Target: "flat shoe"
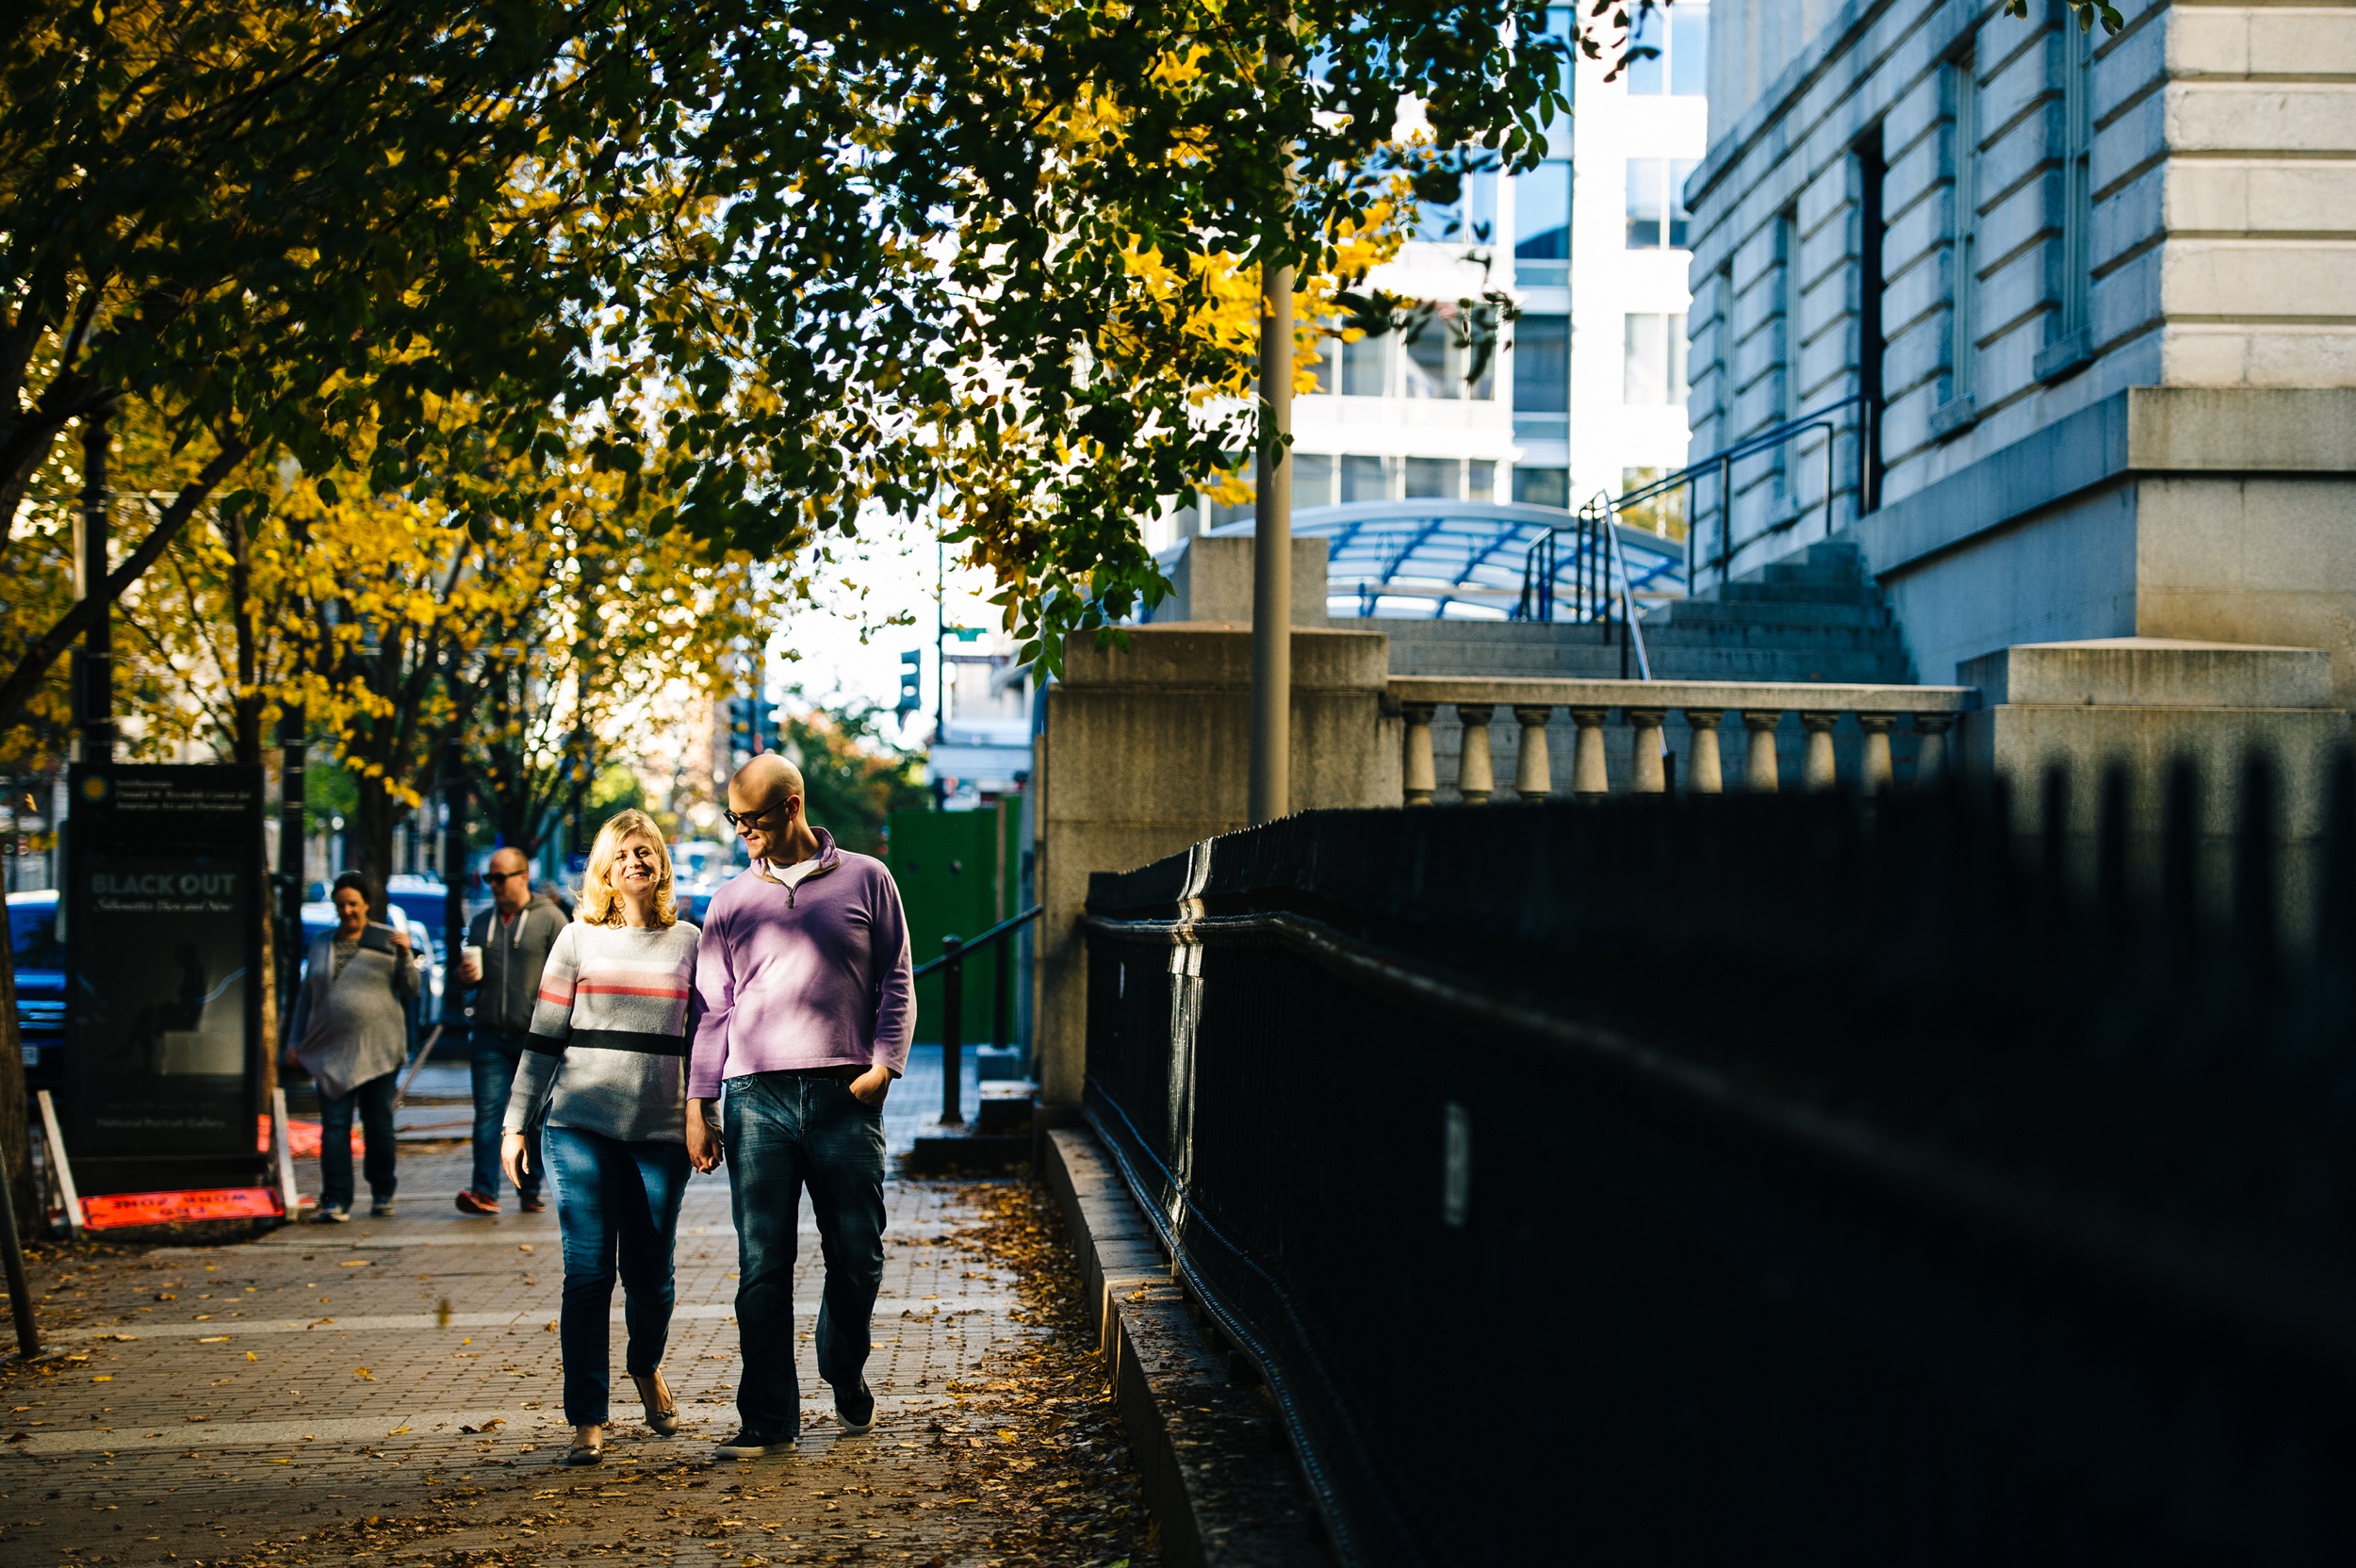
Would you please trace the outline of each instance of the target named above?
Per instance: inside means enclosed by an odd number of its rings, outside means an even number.
[[[652,1393],[653,1377],[642,1379],[635,1375],[631,1375],[645,1407],[645,1418],[649,1428],[659,1435],[668,1436],[677,1434],[680,1425],[675,1400],[657,1407]]]
[[[595,1445],[571,1445],[564,1456],[563,1463],[569,1466],[589,1466],[600,1464],[602,1461],[603,1449],[601,1443]]]

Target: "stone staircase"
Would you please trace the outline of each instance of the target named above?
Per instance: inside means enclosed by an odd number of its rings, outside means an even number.
[[[1916,680],[1893,617],[1855,546],[1824,542],[1656,612],[1642,623],[1653,676],[1660,679],[1912,683]],[[1608,678],[1620,676],[1622,660],[1615,631],[1591,624],[1388,620],[1333,622],[1334,626],[1389,633],[1392,674],[1477,677]]]

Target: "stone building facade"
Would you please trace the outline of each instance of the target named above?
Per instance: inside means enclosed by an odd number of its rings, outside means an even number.
[[[1946,682],[1966,661],[2018,644],[2137,636],[2327,648],[2338,707],[2356,700],[2356,7],[2127,3],[2122,32],[2082,31],[2058,3],[2013,18],[1990,0],[1715,0],[1709,155],[1685,188],[1693,228],[1690,414],[1694,459],[1820,409],[1830,422],[1733,465],[1726,498],[1710,482],[1694,497],[1704,555],[1736,575],[1834,533],[1857,542],[1898,614],[1921,679]]]

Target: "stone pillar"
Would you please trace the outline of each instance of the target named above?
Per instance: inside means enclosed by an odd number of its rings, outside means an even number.
[[[1632,730],[1631,792],[1661,793],[1667,790],[1662,753],[1662,727],[1667,710],[1631,708],[1624,710]]]
[[[1090,873],[1126,871],[1247,825],[1252,638],[1244,627],[1179,624],[1130,627],[1128,647],[1097,647],[1092,638],[1073,639],[1063,679],[1048,685],[1028,805],[1037,836],[1036,895],[1046,908],[1036,928],[1033,1011],[1041,1117],[1059,1125],[1077,1113],[1086,1072],[1087,970],[1085,935],[1079,923]],[[1388,641],[1378,631],[1300,629],[1293,632],[1291,809],[1396,807],[1403,797],[1401,720],[1387,709]]]
[[[1946,737],[1955,723],[1955,715],[1949,712],[1914,714],[1914,727],[1920,738],[1914,784],[1921,787],[1937,782],[1946,772],[1948,743]]]
[[[1579,707],[1568,710],[1576,727],[1572,793],[1579,795],[1602,795],[1608,792],[1608,772],[1606,764],[1602,728],[1609,712],[1609,708]]]
[[[1837,773],[1832,732],[1840,718],[1837,712],[1804,712],[1800,716],[1806,737],[1804,756],[1804,788],[1809,791],[1825,791],[1836,787]]]
[[[1489,727],[1494,712],[1494,704],[1454,704],[1463,730],[1458,771],[1458,790],[1464,803],[1485,804],[1495,792]]]
[[[1685,791],[1692,793],[1718,793],[1723,792],[1723,768],[1720,746],[1719,727],[1724,710],[1690,709],[1683,711],[1691,731],[1691,737]]]
[[[1404,804],[1411,807],[1431,805],[1436,787],[1436,774],[1431,726],[1437,705],[1426,703],[1403,703],[1401,707],[1404,722],[1402,769]]]
[[[1781,718],[1780,710],[1743,710],[1741,715],[1747,733],[1745,766],[1745,789],[1752,792],[1775,793],[1779,784],[1775,744],[1775,731]]]
[[[1544,800],[1551,793],[1550,764],[1546,732],[1552,710],[1550,706],[1515,706],[1513,710],[1521,729],[1515,778],[1515,792],[1523,801]]]
[[[1861,785],[1867,793],[1885,792],[1891,787],[1893,775],[1889,736],[1895,723],[1895,714],[1859,714],[1859,723],[1864,734]]]

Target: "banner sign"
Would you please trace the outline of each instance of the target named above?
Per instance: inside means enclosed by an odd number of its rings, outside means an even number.
[[[85,1228],[92,1231],[206,1220],[280,1217],[284,1212],[277,1194],[265,1186],[84,1197]]]
[[[193,1178],[188,1185],[227,1184],[188,1170],[188,1161],[242,1168],[255,1163],[253,1130],[261,1108],[261,962],[259,920],[263,859],[263,770],[254,765],[146,766],[76,763],[68,775],[72,807],[67,837],[65,1132],[69,1153],[85,1192],[159,1186],[175,1167]]]

